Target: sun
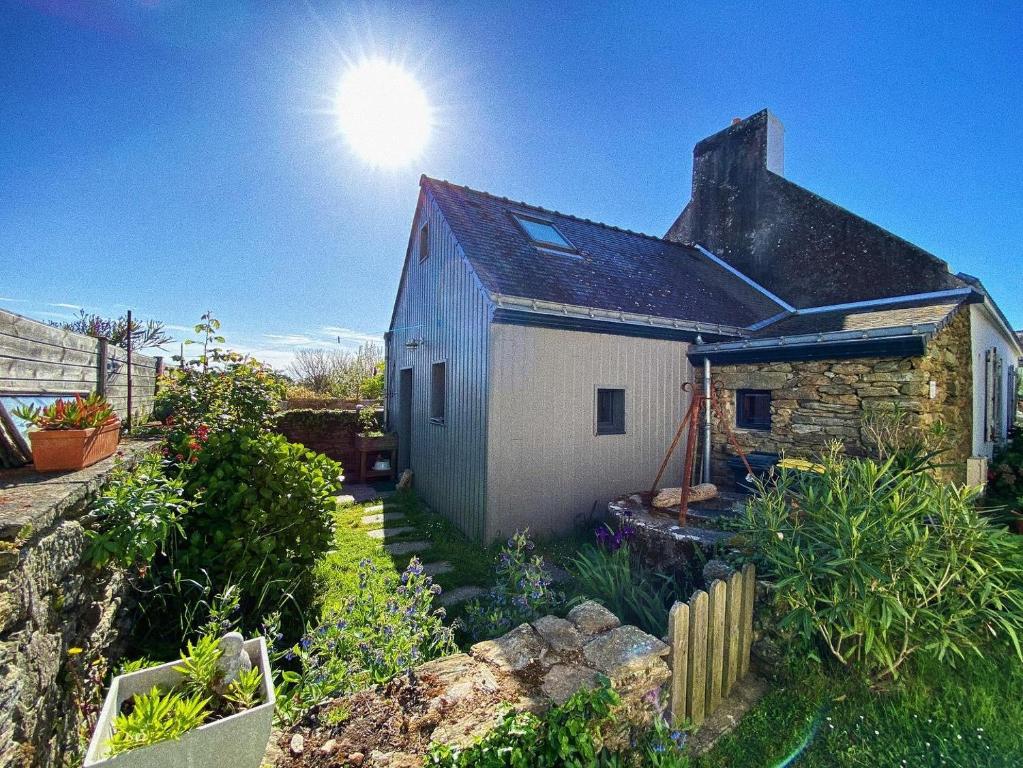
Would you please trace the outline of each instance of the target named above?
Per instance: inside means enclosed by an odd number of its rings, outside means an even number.
[[[337,93],[336,110],[341,131],[353,152],[365,162],[373,166],[394,168],[407,165],[421,155],[430,138],[433,124],[433,110],[422,87],[413,75],[400,65],[383,59],[369,59],[353,65],[344,73]]]

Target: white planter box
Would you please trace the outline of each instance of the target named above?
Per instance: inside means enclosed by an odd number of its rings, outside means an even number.
[[[84,761],[84,768],[217,768],[228,764],[233,768],[260,768],[270,736],[275,699],[265,641],[260,637],[246,641],[243,646],[252,663],[262,673],[261,704],[245,711],[205,724],[174,741],[164,741],[107,758],[106,743],[110,736],[112,724],[123,702],[136,694],[148,692],[153,686],[171,687],[181,679],[181,673],[174,670],[180,660],[114,678],[104,703]]]

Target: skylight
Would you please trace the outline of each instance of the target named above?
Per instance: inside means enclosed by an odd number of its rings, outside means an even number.
[[[538,219],[531,218],[520,214],[513,214],[516,221],[533,241],[540,245],[564,250],[575,251],[574,247],[559,231],[552,223]]]

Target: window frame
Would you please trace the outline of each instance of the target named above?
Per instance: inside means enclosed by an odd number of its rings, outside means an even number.
[[[418,259],[420,263],[424,262],[430,255],[429,240],[429,222],[426,221],[420,226],[418,235],[419,239],[418,246],[419,248]]]
[[[617,435],[626,435],[626,390],[622,387],[597,386],[594,391],[594,436]],[[601,400],[602,393],[609,393],[612,398],[611,406],[612,414],[611,421],[602,422],[600,418]]]
[[[735,389],[735,425],[737,429],[756,431],[770,432],[772,428],[772,422],[771,405],[773,398],[771,390],[749,388]],[[752,417],[747,415],[743,406],[743,398],[749,396],[766,398],[766,405],[767,409],[766,420]]]
[[[446,425],[447,373],[446,360],[439,360],[431,363],[430,384],[429,419],[432,424]],[[439,368],[441,373],[439,380],[437,373]],[[440,392],[438,396],[438,380]]]
[[[518,227],[536,248],[543,251],[551,251],[559,254],[578,255],[578,250],[565,234],[557,227],[553,221],[535,215],[514,211],[509,212]],[[531,234],[523,223],[523,220],[550,227],[567,245],[538,239]]]

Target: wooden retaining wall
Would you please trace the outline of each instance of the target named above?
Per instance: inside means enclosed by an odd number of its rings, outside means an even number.
[[[122,420],[127,416],[128,400],[127,351],[102,340],[62,330],[0,309],[0,395],[63,395],[84,394],[97,391],[104,393]],[[158,370],[163,360],[132,352],[132,410],[135,417],[147,417],[152,410]]]
[[[717,709],[723,698],[727,697],[736,681],[745,676],[749,669],[752,638],[752,621],[756,584],[754,565],[746,565],[741,572],[735,572],[726,580],[715,580],[706,591],[697,590],[687,603],[676,602],[669,615],[668,642],[671,649],[670,664],[672,670],[670,704],[673,723],[685,719],[697,727]]]

